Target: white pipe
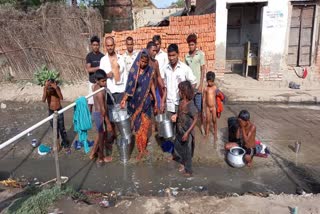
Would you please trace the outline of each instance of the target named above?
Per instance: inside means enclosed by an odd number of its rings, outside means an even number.
[[[46,118],[34,125],[24,131],[20,133],[14,137],[1,144],[0,145],[0,150],[9,145],[15,141],[19,139],[30,132],[39,127],[45,123],[49,121],[53,118],[53,114]],[[76,104],[74,101],[73,103],[58,111],[58,114],[60,114],[68,110],[76,105]],[[101,88],[97,90],[90,94],[85,97],[87,99],[91,97],[101,91],[105,90],[105,88]]]

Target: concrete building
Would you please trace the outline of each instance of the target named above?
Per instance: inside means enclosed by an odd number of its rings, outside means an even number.
[[[158,23],[167,17],[172,15],[184,9],[182,8],[173,8],[167,9],[147,8],[139,9],[141,8],[134,8],[133,11],[134,29],[135,29],[148,25],[154,25]]]
[[[319,8],[318,1],[308,0],[298,0],[294,1],[286,0],[220,0],[216,2],[216,39],[215,66],[217,70],[230,70],[233,72],[241,72],[245,53],[245,46],[249,40],[251,44],[252,55],[257,56],[257,65],[255,70],[250,70],[255,72],[249,72],[249,75],[260,80],[281,80],[285,72],[292,72],[292,67],[305,67],[314,72],[316,63],[320,61],[317,52],[319,32]]]
[[[103,16],[106,21],[104,24],[105,32],[110,32],[113,30],[117,31],[133,29],[133,19],[132,10],[133,6],[131,0],[104,0],[104,5]]]

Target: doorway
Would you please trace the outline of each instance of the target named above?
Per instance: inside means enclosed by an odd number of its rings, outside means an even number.
[[[262,7],[266,4],[262,3],[244,3],[242,4],[232,4],[228,5],[227,37],[226,54],[226,63],[227,69],[233,73],[237,73],[242,75],[243,69],[243,62],[248,52],[247,47],[248,42],[250,42],[250,47],[251,54],[255,55],[258,59],[260,46],[261,36],[261,27],[262,17],[261,15]],[[256,79],[257,65],[254,71],[248,74]],[[254,67],[250,68],[251,71]]]

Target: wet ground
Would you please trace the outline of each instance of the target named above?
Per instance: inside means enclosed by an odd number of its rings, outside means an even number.
[[[78,151],[73,150],[71,156],[61,152],[60,157],[61,175],[69,177],[70,184],[79,189],[89,189],[104,192],[115,191],[121,195],[151,195],[160,196],[165,194],[165,189],[171,187],[181,195],[190,190],[211,195],[230,193],[258,192],[295,193],[298,186],[309,192],[320,193],[320,141],[320,133],[318,129],[320,122],[320,106],[298,106],[251,104],[235,104],[226,106],[221,118],[218,122],[219,132],[219,141],[215,147],[212,143],[212,136],[205,140],[201,135],[197,126],[196,131],[196,142],[195,155],[193,159],[194,167],[194,175],[191,179],[183,177],[177,170],[177,164],[165,159],[169,156],[162,152],[153,136],[149,145],[150,157],[138,163],[134,159],[136,155],[135,149],[129,163],[125,166],[118,161],[118,152],[115,146],[113,154],[114,162],[100,167],[95,163],[89,160],[82,150]],[[0,181],[11,175],[18,177],[35,178],[43,182],[55,178],[55,166],[52,154],[43,157],[38,155],[31,145],[32,137],[40,140],[43,144],[50,145],[51,130],[48,123],[33,132],[32,136],[26,137],[0,151]],[[267,158],[255,158],[253,168],[232,169],[225,161],[223,147],[227,137],[227,118],[236,115],[241,109],[248,109],[251,114],[252,121],[257,125],[257,138],[270,147],[272,155]],[[28,103],[6,102],[8,108],[0,110],[0,141],[3,142],[39,121],[47,116],[46,104],[40,103]],[[69,139],[75,139],[72,123],[72,110],[65,113],[65,121]],[[302,142],[300,154],[296,155],[292,149],[297,140]],[[89,137],[93,139],[94,131],[89,131]]]

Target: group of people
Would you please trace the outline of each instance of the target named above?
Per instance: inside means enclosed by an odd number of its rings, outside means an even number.
[[[206,71],[205,54],[197,48],[197,34],[190,34],[186,39],[190,51],[185,55],[185,62],[179,61],[179,48],[177,44],[170,44],[166,52],[161,49],[161,39],[159,35],[155,35],[142,51],[134,51],[134,40],[131,36],[126,38],[126,45],[127,49],[123,55],[116,53],[115,48],[116,44],[112,37],[105,37],[106,54],[100,53],[100,39],[95,36],[91,38],[92,51],[86,56],[86,70],[89,76],[89,93],[98,90],[102,87],[106,87],[108,91],[102,90],[87,101],[94,120],[97,133],[94,145],[90,155],[90,159],[96,159],[100,163],[112,161],[111,155],[112,145],[117,135],[113,121],[111,109],[118,105],[122,108],[126,108],[131,116],[131,126],[139,153],[137,159],[139,160],[148,153],[147,148],[152,128],[152,119],[154,115],[166,113],[174,124],[175,134],[173,141],[174,145],[173,159],[180,163],[179,170],[189,177],[192,173],[192,159],[195,142],[194,128],[198,123],[203,136],[209,136],[211,121],[213,125],[213,133],[215,143],[217,139],[217,119],[221,113],[217,107],[217,99],[219,91],[215,83],[215,73],[211,71]],[[51,93],[48,89],[47,84],[44,90],[43,101],[48,100],[49,113],[62,107],[59,101],[63,99],[59,86],[48,81],[48,85],[53,84],[53,90],[50,86]],[[248,137],[247,128],[242,134],[245,142]],[[52,108],[52,101],[59,102]],[[69,143],[64,143],[65,147],[69,147]],[[246,125],[240,125],[241,130]]]

